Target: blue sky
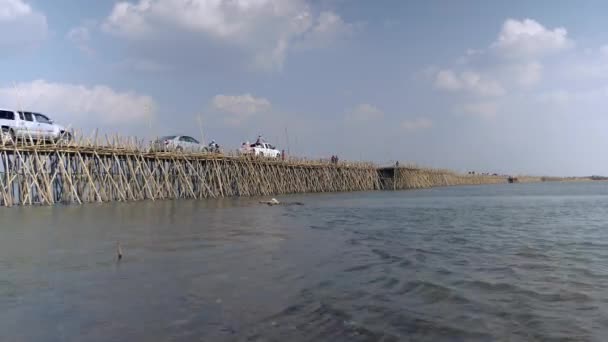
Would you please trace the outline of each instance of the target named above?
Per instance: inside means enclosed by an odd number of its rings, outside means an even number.
[[[137,135],[143,137],[178,133],[201,137],[201,126],[206,140],[215,139],[226,148],[236,148],[241,142],[261,134],[294,154],[323,158],[337,153],[344,159],[362,159],[382,163],[398,161],[459,170],[557,175],[608,174],[608,157],[604,152],[606,145],[608,82],[608,36],[602,14],[608,10],[608,3],[600,1],[458,1],[258,0],[173,0],[89,1],[65,0],[0,0],[0,46],[4,50],[0,80],[0,106],[44,111],[58,121],[89,133],[96,128],[104,132]]]

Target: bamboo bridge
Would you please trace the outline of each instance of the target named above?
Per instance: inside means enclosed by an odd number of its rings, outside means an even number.
[[[15,143],[4,140],[0,143],[0,206],[30,205],[77,204],[96,202],[211,198],[235,196],[262,196],[295,193],[361,191],[419,188],[442,185],[477,184],[507,182],[504,177],[483,178],[458,174],[448,171],[414,168],[392,168],[392,175],[387,176],[388,169],[380,169],[372,163],[341,162],[337,163],[290,158],[282,160],[210,153],[151,152],[142,141],[116,136],[102,140],[95,138],[82,138],[58,143],[23,141]]]
[[[151,200],[187,198],[195,199],[234,196],[258,196],[293,193],[377,190],[380,186],[375,166],[367,163],[349,163],[335,164],[293,159],[277,160],[207,153],[151,152],[136,140],[115,137],[102,142],[90,140],[69,143],[25,142],[0,144],[0,206],[67,203]]]

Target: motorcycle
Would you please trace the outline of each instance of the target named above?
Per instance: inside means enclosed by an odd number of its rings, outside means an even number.
[[[210,144],[210,145],[203,148],[203,152],[212,153],[221,153],[220,150],[220,146],[217,144]]]

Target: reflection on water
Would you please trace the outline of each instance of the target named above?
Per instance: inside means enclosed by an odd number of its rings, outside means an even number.
[[[524,340],[607,340],[608,306],[605,299],[608,288],[608,183],[580,184],[530,184],[446,188],[416,191],[286,196],[279,200],[304,202],[304,206],[259,206],[258,198],[101,204],[97,205],[0,209],[0,341],[189,341],[193,340],[306,341],[395,341],[399,340],[458,341]],[[121,243],[124,259],[116,262],[116,241]]]

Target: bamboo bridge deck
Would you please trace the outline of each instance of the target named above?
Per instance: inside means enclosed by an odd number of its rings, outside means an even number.
[[[141,141],[107,137],[103,143],[95,139],[81,139],[69,143],[27,142],[12,143],[5,141],[0,142],[0,206],[69,203],[151,200],[187,198],[195,199],[234,196],[257,196],[293,193],[356,191],[381,189],[375,165],[368,163],[346,163],[334,164],[317,161],[297,160],[277,160],[207,153],[150,152]]]
[[[290,158],[283,160],[224,154],[205,153],[151,152],[144,140],[115,136],[101,138],[97,136],[85,137],[81,135],[69,142],[56,143],[28,141],[19,141],[15,143],[0,135],[0,206],[30,205],[75,204],[98,202],[178,199],[182,198],[195,199],[237,196],[263,196],[294,193],[416,189],[439,186],[506,183],[508,178],[500,176],[464,175],[447,170],[430,169],[411,166],[379,168],[372,163],[348,162],[332,163],[325,161]]]

